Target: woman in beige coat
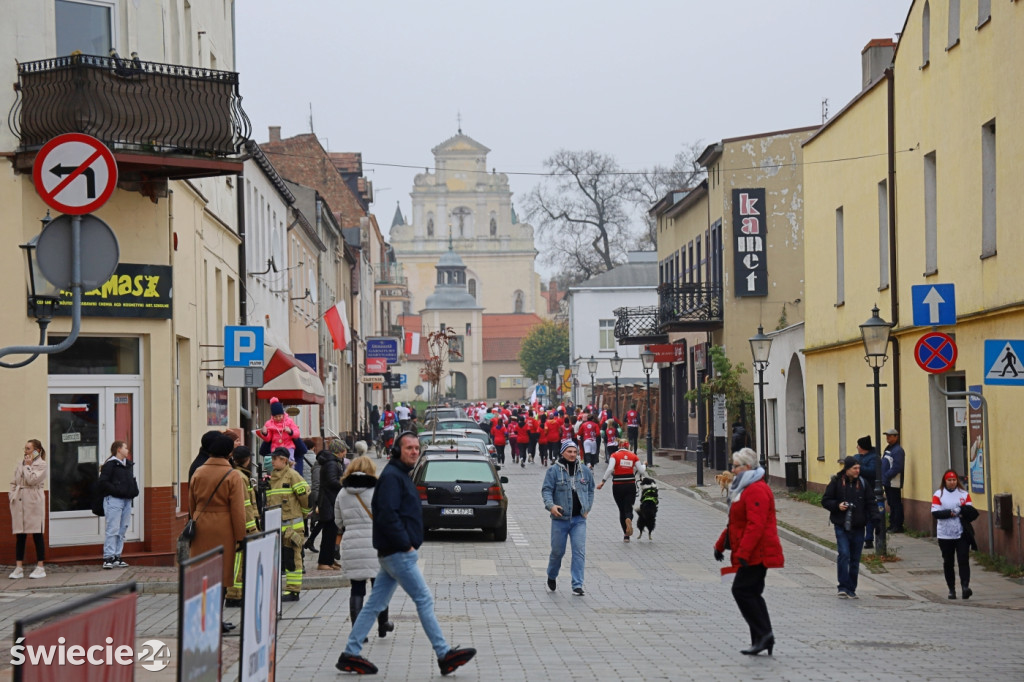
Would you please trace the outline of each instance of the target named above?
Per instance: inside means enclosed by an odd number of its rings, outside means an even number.
[[[31,578],[44,578],[46,574],[44,569],[45,549],[44,533],[46,517],[44,487],[47,477],[47,463],[45,457],[45,450],[39,440],[33,439],[25,443],[23,461],[16,467],[11,485],[9,498],[13,532],[16,537],[16,567],[9,577],[15,579],[24,577],[23,562],[28,534],[32,534],[36,552],[37,566],[29,576]]]

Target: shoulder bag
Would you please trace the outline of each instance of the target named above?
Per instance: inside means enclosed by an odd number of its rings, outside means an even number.
[[[222,483],[235,469],[230,469],[220,480],[208,498],[202,509],[197,511],[195,520],[189,513],[189,518],[184,527],[178,539],[178,555],[179,563],[187,559],[191,544],[196,534],[196,521],[202,513],[206,509]]]

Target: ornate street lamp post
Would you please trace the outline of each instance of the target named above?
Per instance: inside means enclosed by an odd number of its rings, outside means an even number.
[[[595,402],[595,377],[598,366],[598,362],[593,355],[587,362],[588,371],[591,377],[591,390],[590,403],[592,406]]]
[[[647,459],[647,466],[650,467],[653,463],[652,420],[650,382],[650,377],[654,364],[655,354],[647,348],[640,355],[643,366],[643,370],[645,374],[647,411],[646,423],[647,431],[646,439]]]
[[[768,359],[773,338],[766,336],[763,332],[763,327],[759,325],[757,334],[749,339],[755,369],[758,371],[759,405],[760,422],[759,435],[760,462],[765,471],[765,481],[769,481],[767,453],[767,439],[766,412],[764,394],[764,371],[769,364]]]
[[[880,432],[881,428],[880,405],[880,370],[887,360],[887,351],[892,324],[881,319],[877,305],[872,308],[872,317],[858,327],[860,327],[865,350],[865,361],[871,366],[873,373],[873,383],[868,385],[874,392],[874,426],[876,454],[880,455]],[[881,520],[877,528],[876,555],[886,555],[886,529],[885,506],[882,490],[881,476],[876,474],[874,492],[881,514]]]
[[[619,357],[617,350],[616,349],[614,357],[610,359],[611,369],[614,377],[615,393],[615,405],[614,414],[617,419],[619,415],[619,381],[618,381],[621,370],[623,359]]]

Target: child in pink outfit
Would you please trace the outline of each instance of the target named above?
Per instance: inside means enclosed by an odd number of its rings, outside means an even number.
[[[294,440],[300,437],[299,428],[291,418],[285,414],[284,408],[277,397],[270,399],[271,418],[267,420],[262,430],[256,432],[262,440],[269,442],[271,452],[280,447],[287,449],[290,454],[290,458],[293,463],[295,446]]]

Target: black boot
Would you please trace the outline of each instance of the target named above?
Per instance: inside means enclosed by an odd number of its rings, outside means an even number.
[[[395,626],[394,624],[388,620],[389,610],[385,608],[378,616],[378,636],[381,638],[385,638],[388,632],[394,632]]]
[[[957,599],[957,597],[955,589],[953,585],[949,585],[948,588],[948,599],[953,600]]]
[[[354,624],[358,616],[362,609],[364,601],[364,596],[350,595],[350,619],[354,626]],[[364,638],[364,643],[368,642],[368,638]]]
[[[973,592],[970,588],[968,583],[962,583],[962,599],[967,600],[972,596]]]

